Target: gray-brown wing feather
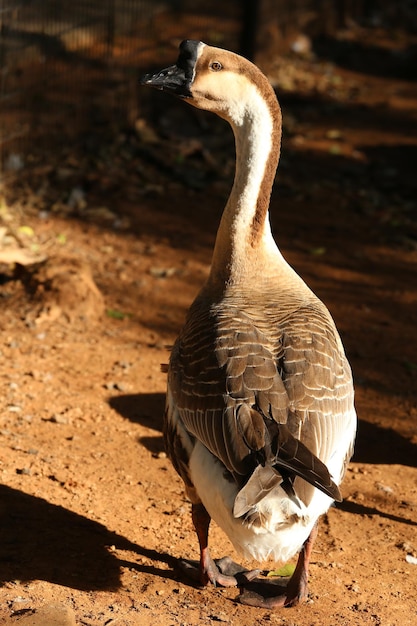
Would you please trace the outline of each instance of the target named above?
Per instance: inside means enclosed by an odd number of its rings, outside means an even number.
[[[257,326],[249,315],[231,308],[206,310],[194,307],[172,353],[170,366],[169,383],[181,420],[188,433],[200,440],[225,466],[233,475],[248,476],[259,463],[285,466],[314,485],[314,479],[306,470],[303,475],[303,464],[315,465],[315,455],[326,461],[328,452],[334,450],[335,439],[343,432],[343,417],[351,400],[350,372],[330,318],[320,311],[301,311],[275,323],[270,335]],[[324,484],[330,480],[317,458],[316,469]],[[299,440],[298,453],[291,441],[294,437]],[[291,462],[291,455],[295,449],[295,456]]]
[[[325,310],[320,307],[304,310],[300,309],[291,324],[291,333],[283,333],[283,348],[285,356],[282,362],[283,371],[282,376],[290,401],[288,426],[293,435],[298,438],[327,464],[338,446],[347,449],[341,476],[337,477],[340,482],[353,451],[353,441],[356,424],[351,370],[332,320]],[[350,446],[346,446],[346,440],[351,437]]]

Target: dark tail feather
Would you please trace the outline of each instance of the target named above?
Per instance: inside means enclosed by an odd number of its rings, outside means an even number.
[[[285,425],[274,423],[278,430],[271,439],[271,456],[267,455],[266,464],[271,465],[277,469],[284,468],[290,475],[294,474],[302,478],[315,487],[323,492],[331,498],[338,502],[342,502],[342,497],[338,487],[333,481],[325,464],[315,455],[299,440],[294,437]]]

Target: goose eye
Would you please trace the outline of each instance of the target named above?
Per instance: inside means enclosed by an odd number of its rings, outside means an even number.
[[[219,71],[222,69],[222,65],[220,62],[214,61],[210,64],[210,68],[214,71]]]

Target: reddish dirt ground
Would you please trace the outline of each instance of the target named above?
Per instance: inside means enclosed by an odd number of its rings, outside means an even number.
[[[417,89],[409,80],[355,72],[317,64],[289,62],[269,73],[277,83],[285,121],[282,159],[271,207],[272,226],[284,255],[330,308],[344,341],[356,380],[356,403],[360,422],[356,451],[342,488],[344,500],[322,519],[311,566],[309,603],[275,612],[245,607],[236,602],[237,590],[197,587],[186,579],[175,564],[178,557],[197,557],[197,543],[182,485],[164,453],[161,432],[166,376],[161,370],[191,302],[208,273],[215,232],[233,172],[232,138],[225,126],[178,103],[159,94],[145,95],[159,111],[155,132],[141,122],[134,138],[122,133],[113,152],[95,174],[66,153],[63,164],[35,168],[30,187],[18,184],[1,210],[3,251],[18,248],[47,257],[46,264],[17,269],[3,262],[1,293],[0,529],[0,624],[44,624],[189,626],[200,624],[307,626],[393,626],[417,623],[416,592],[417,558],[417,326],[416,133]],[[213,525],[210,540],[214,556],[234,555],[225,536]],[[68,200],[52,203],[51,194],[57,180]],[[79,203],[72,191],[84,183],[87,190]],[[46,620],[45,607],[56,616]]]

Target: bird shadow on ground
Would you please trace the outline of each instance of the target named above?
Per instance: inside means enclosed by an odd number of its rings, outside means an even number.
[[[394,430],[384,428],[380,426],[363,420],[359,420],[358,432],[355,445],[355,449],[353,460],[358,463],[381,464],[389,465],[393,464],[404,465],[412,467],[417,467],[417,446]]]
[[[408,518],[398,515],[391,514],[383,511],[375,507],[366,505],[348,500],[343,500],[342,502],[337,504],[335,507],[345,512],[363,516],[365,515],[370,516],[377,516],[407,525],[417,526],[417,522]]]
[[[114,396],[108,399],[109,406],[123,417],[131,421],[156,430],[162,431],[163,418],[165,403],[165,393],[140,393],[136,394],[130,394]]]
[[[162,432],[162,427],[165,402],[165,393],[143,393],[141,394],[130,394],[112,397],[108,400],[109,406],[123,417],[135,423],[139,423],[143,426]],[[164,451],[163,437],[157,434],[153,435],[139,437],[139,442],[154,454]]]
[[[54,505],[41,498],[29,495],[1,484],[0,492],[0,585],[15,580],[23,581],[42,580],[80,590],[116,590],[121,586],[120,568],[125,566],[141,572],[165,578],[176,578],[174,571],[176,561],[168,555],[139,545],[122,536],[110,531],[103,525],[59,506]],[[160,568],[153,564],[147,565],[118,558],[118,550],[133,552],[154,562],[164,562],[170,569]]]

